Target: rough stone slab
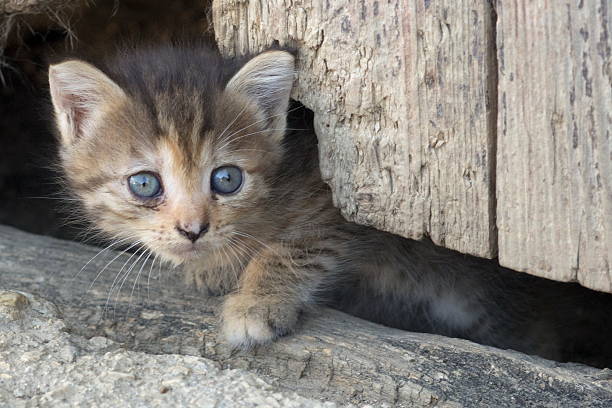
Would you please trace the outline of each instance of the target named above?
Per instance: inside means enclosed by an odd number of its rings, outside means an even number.
[[[499,91],[497,189],[497,207],[499,235],[499,261],[503,266],[560,281],[576,281],[589,288],[612,293],[612,4],[608,1],[559,1],[546,3],[521,0],[497,2],[498,21],[497,40],[499,67]]]
[[[89,406],[113,408],[119,407],[288,407],[335,408],[337,404],[319,402],[279,391],[257,376],[242,370],[220,369],[219,364],[205,358],[172,354],[155,355],[121,349],[118,344],[104,337],[87,338],[68,333],[57,309],[52,303],[26,293],[13,291],[0,291],[0,407],[62,407]],[[3,302],[15,298],[17,302]]]
[[[215,0],[213,4],[213,21],[220,52],[231,56],[257,52],[274,44],[292,46],[298,50],[298,75],[293,96],[314,112],[315,128],[318,136],[322,177],[332,187],[335,204],[347,219],[415,239],[428,235],[437,244],[462,252],[484,257],[494,257],[496,253],[495,204],[493,175],[496,113],[493,10],[487,0],[434,1],[273,0],[269,1]]]
[[[25,291],[50,300],[57,304],[71,333],[88,338],[103,336],[121,344],[129,350],[151,354],[177,354],[204,357],[217,362],[222,367],[240,368],[255,372],[284,391],[294,391],[303,396],[342,403],[406,406],[517,406],[609,407],[612,402],[612,372],[579,365],[557,363],[511,351],[500,350],[462,340],[395,330],[360,320],[330,309],[323,309],[315,316],[306,316],[297,334],[285,338],[270,346],[247,352],[232,352],[217,335],[215,314],[220,299],[204,297],[180,286],[177,271],[163,269],[159,277],[156,264],[147,289],[149,264],[143,268],[138,286],[134,286],[135,271],[126,281],[117,299],[111,298],[106,314],[105,307],[109,290],[116,275],[129,256],[121,256],[92,284],[98,272],[112,258],[101,255],[79,273],[80,268],[99,250],[81,244],[28,234],[8,227],[0,226],[0,288]]]

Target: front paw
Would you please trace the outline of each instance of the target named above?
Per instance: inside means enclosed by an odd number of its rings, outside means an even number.
[[[223,306],[222,319],[222,331],[228,342],[235,348],[250,348],[256,345],[268,343],[290,332],[296,325],[299,313],[299,307],[291,302],[282,301],[277,298],[243,294],[239,293],[228,297]]]

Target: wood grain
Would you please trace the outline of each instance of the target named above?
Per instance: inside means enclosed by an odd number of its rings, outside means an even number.
[[[336,204],[347,219],[412,238],[430,237],[436,243],[459,251],[485,257],[496,255],[495,206],[493,178],[495,135],[495,87],[493,13],[488,1],[471,0],[430,2],[380,1],[275,0],[264,2],[217,0],[213,2],[213,22],[220,51],[230,56],[257,52],[275,44],[294,46],[299,52],[298,75],[293,97],[315,112],[315,126],[319,139],[322,176],[332,187]]]
[[[504,266],[548,278],[563,281],[577,281],[590,288],[612,293],[612,143],[612,79],[611,38],[612,6],[609,1],[563,1],[546,3],[522,0],[514,2],[498,2],[497,42],[499,66],[499,93],[497,187],[497,207],[499,234],[499,260]]]

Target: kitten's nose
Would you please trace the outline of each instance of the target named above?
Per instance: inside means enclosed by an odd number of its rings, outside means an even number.
[[[207,232],[209,228],[209,224],[194,224],[187,226],[182,226],[177,223],[176,228],[179,233],[188,239],[194,244],[197,240],[199,238]]]

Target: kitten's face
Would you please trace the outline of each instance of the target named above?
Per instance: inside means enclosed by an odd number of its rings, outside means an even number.
[[[71,186],[84,204],[87,213],[98,227],[117,239],[142,243],[156,254],[177,264],[203,258],[222,264],[231,261],[237,242],[264,239],[269,230],[267,206],[270,191],[282,154],[281,142],[285,125],[285,115],[292,78],[293,58],[285,52],[269,52],[254,58],[232,78],[225,88],[214,89],[207,95],[202,95],[197,88],[187,84],[165,87],[147,100],[126,92],[96,69],[84,63],[72,61],[54,66],[50,70],[51,90],[62,140],[62,163]],[[265,74],[274,76],[275,88],[265,93]],[[74,89],[90,79],[98,95],[92,98],[92,89]]]

